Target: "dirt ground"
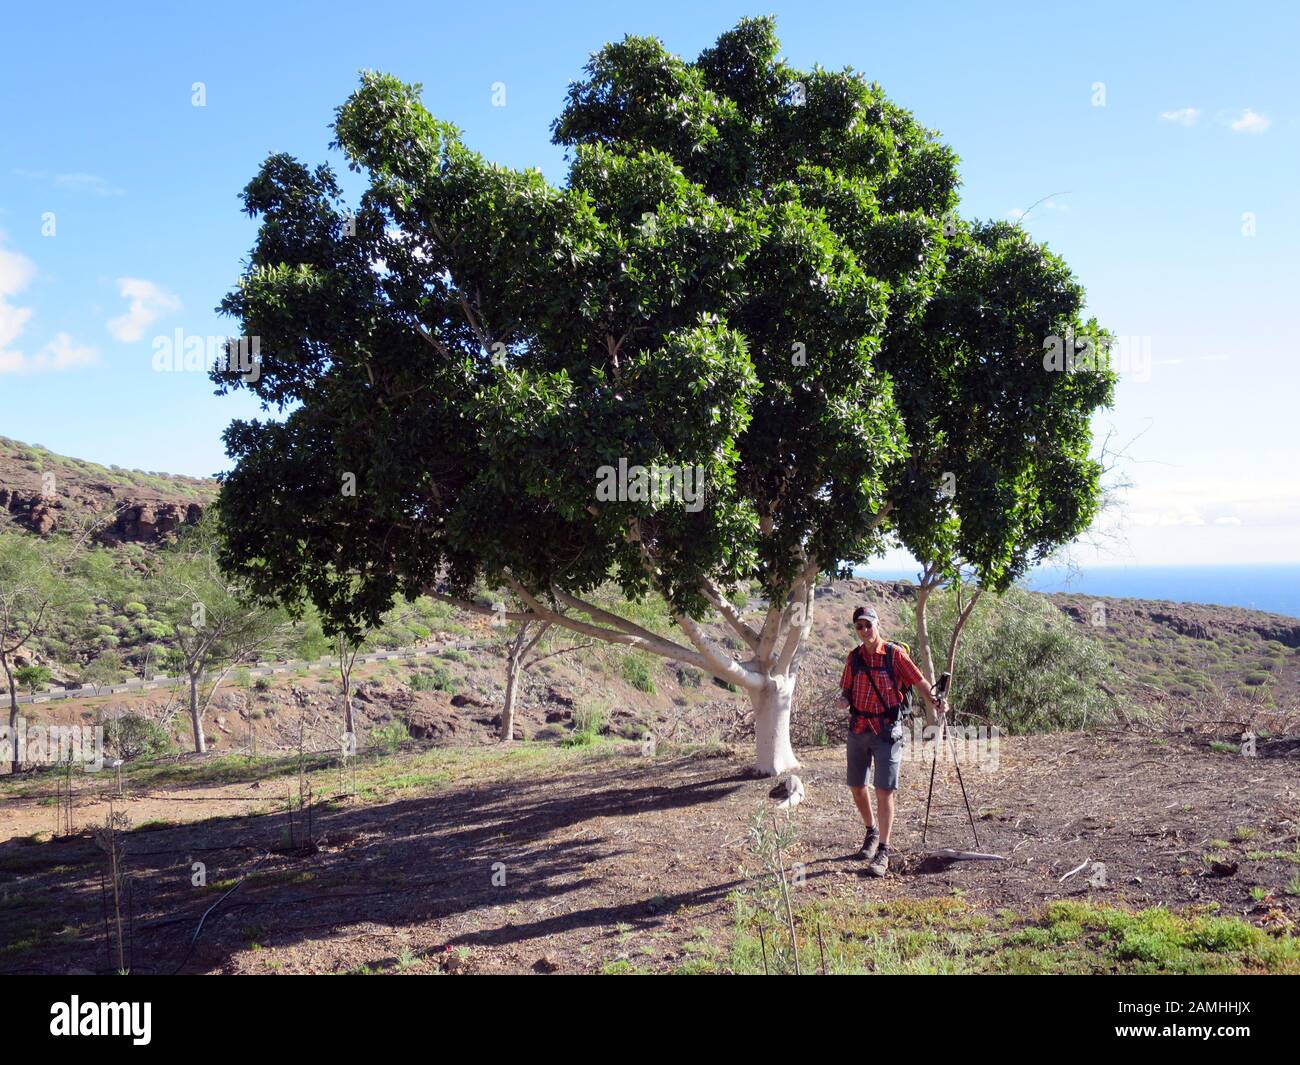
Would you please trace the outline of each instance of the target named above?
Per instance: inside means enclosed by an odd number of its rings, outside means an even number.
[[[756,868],[747,829],[756,807],[775,808],[771,780],[751,779],[740,748],[645,759],[635,743],[608,743],[589,748],[521,752],[421,750],[394,755],[379,766],[388,787],[315,810],[310,846],[291,847],[286,795],[298,779],[251,771],[247,779],[143,787],[134,781],[113,805],[135,828],[121,837],[132,894],[122,902],[128,966],[141,973],[596,972],[623,959],[652,970],[672,971],[701,936],[723,944],[734,926],[730,895]],[[1157,737],[1115,732],[1002,739],[997,767],[964,766],[981,850],[1005,855],[1006,863],[963,862],[938,871],[922,858],[921,835],[929,773],[929,748],[904,766],[891,874],[871,880],[853,855],[863,835],[844,784],[842,747],[800,750],[807,796],[796,812],[797,839],[787,859],[799,901],[848,893],[865,904],[898,897],[960,896],[980,909],[1027,911],[1055,899],[1083,897],[1122,906],[1219,904],[1221,913],[1275,926],[1300,918],[1300,899],[1286,890],[1300,871],[1300,776],[1294,751],[1255,759],[1213,749],[1198,737]],[[0,972],[103,972],[116,967],[105,928],[104,849],[83,826],[103,823],[109,804],[85,791],[73,803],[74,836],[46,839],[54,827],[53,777],[39,791],[5,801],[0,836]],[[928,847],[974,848],[953,767],[939,764]],[[312,779],[319,794],[342,778],[325,769]],[[292,830],[296,840],[307,838],[300,809]],[[196,863],[205,863],[206,886],[194,886]],[[1274,896],[1261,906],[1252,887]]]

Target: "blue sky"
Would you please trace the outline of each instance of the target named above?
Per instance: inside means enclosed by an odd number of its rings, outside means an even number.
[[[267,152],[284,150],[312,163],[330,158],[328,123],[364,67],[424,83],[426,106],[462,127],[468,145],[509,166],[538,166],[556,183],[564,178],[562,151],[549,143],[548,127],[591,50],[629,33],[658,35],[674,52],[691,58],[745,14],[776,13],[786,57],[796,65],[859,68],[943,137],[960,154],[965,216],[1011,217],[1037,203],[1022,224],[1065,256],[1089,291],[1089,311],[1129,343],[1115,408],[1097,421],[1128,454],[1116,474],[1129,481],[1104,551],[1077,554],[1086,565],[1300,561],[1300,445],[1297,440],[1300,357],[1288,319],[1300,278],[1300,92],[1294,58],[1300,15],[1292,4],[1025,4],[733,3],[227,4],[162,6],[25,5],[6,14],[6,61],[0,68],[0,434],[106,464],[207,476],[226,465],[218,435],[230,419],[255,410],[245,397],[215,398],[203,373],[159,373],[151,366],[156,336],[216,336],[235,330],[212,310],[237,277],[254,232],[235,198]],[[205,106],[192,106],[195,82],[204,83]],[[492,105],[496,82],[506,86],[505,106]]]

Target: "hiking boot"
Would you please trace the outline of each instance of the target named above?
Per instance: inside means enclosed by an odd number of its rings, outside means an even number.
[[[886,847],[881,846],[877,851],[867,867],[867,874],[871,876],[880,877],[885,875],[889,866],[889,853]]]
[[[880,839],[878,829],[873,826],[866,834],[857,856],[860,860],[869,861],[875,857],[880,844]]]

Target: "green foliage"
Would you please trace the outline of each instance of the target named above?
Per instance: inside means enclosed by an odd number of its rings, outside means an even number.
[[[951,702],[956,710],[969,713],[1012,734],[1085,727],[1114,720],[1115,702],[1100,689],[1114,669],[1103,645],[1082,632],[1043,598],[1015,587],[1001,596],[983,595],[965,626],[957,657]],[[931,634],[937,646],[946,646],[956,614],[955,598],[947,592],[935,595]]]
[[[247,389],[290,412],[279,422],[236,421],[225,436],[236,465],[223,486],[228,565],[272,599],[305,588],[324,614],[353,633],[378,621],[397,592],[413,597],[443,574],[453,593],[496,583],[506,566],[529,587],[591,592],[611,575],[629,600],[652,591],[629,524],[655,545],[664,596],[677,608],[703,614],[702,578],[789,588],[805,548],[826,559],[866,559],[886,532],[874,522],[908,447],[892,382],[875,360],[889,327],[917,313],[947,263],[942,219],[956,204],[955,156],[934,135],[857,74],[786,65],[770,19],[745,19],[692,62],[667,54],[654,38],[630,38],[595,55],[553,129],[573,155],[566,186],[550,187],[539,173],[490,165],[421,105],[418,87],[372,73],[336,114],[336,143],[370,184],[349,235],[334,173],[275,154],[245,188],[245,208],[262,222],[246,273],[221,306],[262,340],[263,370],[255,382],[221,369],[213,375],[221,390]],[[623,459],[644,467],[701,467],[707,491],[698,509],[682,498],[596,499],[599,470]],[[767,533],[759,525],[781,497],[780,517]],[[342,470],[356,475],[357,493],[340,492]],[[357,415],[379,401],[387,413],[381,421]]]
[[[456,682],[446,667],[435,663],[423,671],[413,673],[409,681],[409,687],[414,691],[441,691],[454,692],[457,686]]]
[[[640,691],[653,694],[656,689],[650,671],[648,663],[642,655],[630,654],[624,658],[622,668],[622,676],[627,682]]]
[[[576,708],[574,714],[574,731],[561,740],[561,746],[574,747],[588,746],[599,742],[601,735],[605,728],[606,708],[598,704],[584,704]]]
[[[398,720],[372,730],[369,734],[369,741],[372,746],[377,747],[389,753],[395,751],[401,743],[410,738],[407,726]]]
[[[82,685],[98,689],[120,683],[125,679],[125,668],[122,653],[110,649],[102,652],[80,671],[79,681]]]
[[[34,693],[49,686],[52,679],[51,671],[45,666],[41,665],[27,665],[14,670],[14,678],[18,685],[30,692]]]
[[[119,717],[111,718],[104,723],[104,740],[106,748],[124,761],[154,757],[170,753],[175,748],[171,736],[153,720],[139,714],[129,713]]]

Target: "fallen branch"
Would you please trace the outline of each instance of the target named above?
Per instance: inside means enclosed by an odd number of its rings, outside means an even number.
[[[1091,862],[1091,858],[1090,857],[1078,866],[1059,878],[1058,883],[1061,883],[1085,869]]]

